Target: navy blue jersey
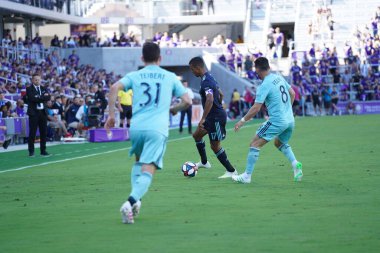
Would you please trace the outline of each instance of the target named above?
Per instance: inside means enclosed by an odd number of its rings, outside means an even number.
[[[204,109],[204,107],[206,102],[206,98],[207,94],[213,94],[214,102],[213,100],[213,105],[207,117],[208,118],[220,116],[225,114],[220,98],[219,87],[217,82],[207,71],[204,76],[202,78],[200,91],[199,92],[201,96],[202,100],[202,105]]]

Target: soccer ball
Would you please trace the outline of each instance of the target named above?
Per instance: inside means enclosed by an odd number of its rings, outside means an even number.
[[[183,172],[185,177],[192,177],[196,176],[198,169],[197,165],[195,163],[191,162],[185,162],[182,166],[182,172]]]

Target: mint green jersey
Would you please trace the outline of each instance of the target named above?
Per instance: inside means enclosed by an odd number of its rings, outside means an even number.
[[[156,65],[149,65],[140,70],[129,73],[123,77],[120,81],[123,84],[125,92],[126,91],[132,88],[133,92],[131,130],[149,130],[161,132],[164,136],[168,136],[169,122],[169,111],[172,99],[173,96],[180,97],[186,93],[186,90],[175,74],[163,69]]]
[[[265,103],[268,110],[269,116],[269,120],[273,125],[280,126],[288,124],[294,122],[294,118],[292,109],[291,98],[289,92],[290,86],[287,82],[282,76],[275,74],[268,74],[264,79],[262,83],[259,87],[256,96],[255,103]]]

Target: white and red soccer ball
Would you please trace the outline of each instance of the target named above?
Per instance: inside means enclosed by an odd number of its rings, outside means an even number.
[[[182,171],[185,177],[192,177],[196,176],[197,172],[198,172],[198,168],[196,164],[193,162],[185,162],[182,166]]]

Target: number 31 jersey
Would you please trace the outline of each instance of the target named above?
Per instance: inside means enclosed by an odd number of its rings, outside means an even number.
[[[275,74],[268,74],[264,79],[262,83],[259,87],[257,91],[255,103],[265,103],[267,108],[270,119],[269,119],[272,124],[278,126],[285,125],[289,123],[294,122],[294,118],[292,109],[291,98],[289,92],[290,86],[285,80],[282,76]]]
[[[139,130],[158,131],[168,137],[169,121],[169,110],[171,105],[172,97],[180,97],[186,93],[186,90],[175,74],[163,69],[156,65],[148,65],[140,70],[129,73],[123,77],[120,81],[123,85],[125,91],[132,89],[133,93],[132,111],[131,130]]]

